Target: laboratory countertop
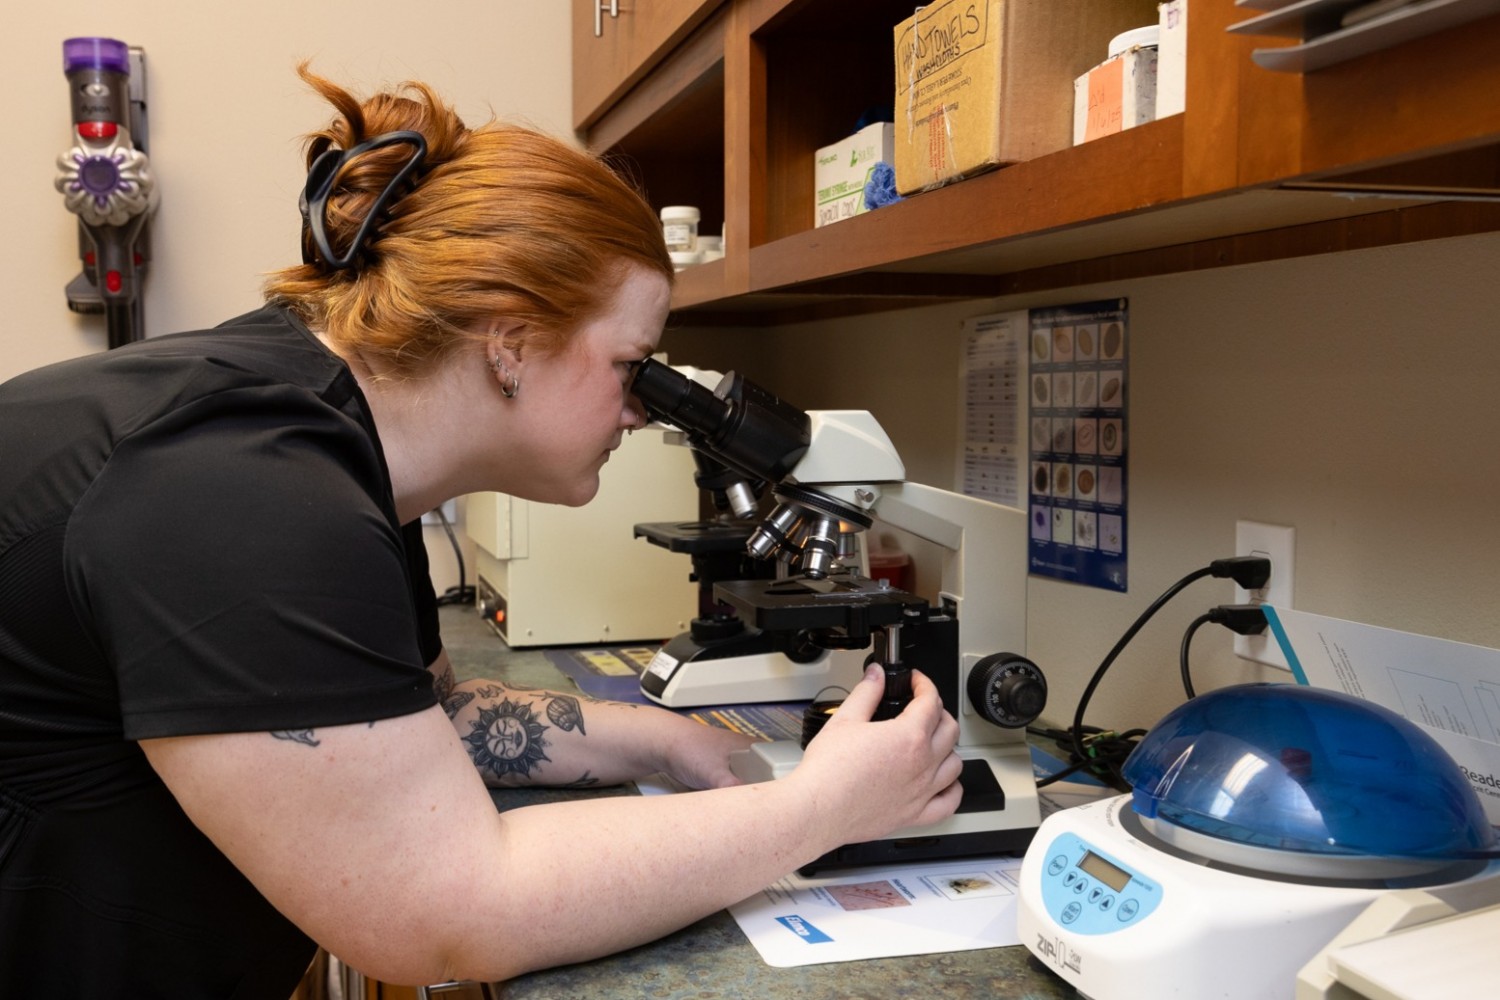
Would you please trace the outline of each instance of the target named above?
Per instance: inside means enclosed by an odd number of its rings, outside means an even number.
[[[555,1000],[559,998],[683,1000],[714,998],[797,1000],[928,998],[1023,998],[1027,1000],[1077,1000],[1077,992],[1035,960],[1024,947],[1010,947],[777,969],[766,964],[727,911],[721,911],[647,945],[594,961],[529,974],[500,985],[498,995],[509,1000]],[[527,686],[567,689],[573,683],[549,662],[543,650],[512,650],[469,607],[447,606],[441,609],[442,637],[459,680],[483,676]],[[499,810],[582,797],[635,794],[633,787],[591,790],[496,790],[491,793]]]

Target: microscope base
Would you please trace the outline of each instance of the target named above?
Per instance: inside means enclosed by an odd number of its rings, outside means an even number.
[[[688,633],[673,638],[658,651],[642,675],[641,691],[650,701],[672,708],[812,700],[820,691],[832,685],[850,689],[859,680],[858,665],[852,671],[836,669],[834,656],[826,651],[813,662],[797,663],[783,653],[772,651],[753,651],[744,647],[706,647],[694,642]]]
[[[964,763],[965,800],[957,813],[936,825],[900,829],[887,839],[844,845],[801,867],[798,874],[808,877],[834,869],[921,863],[954,858],[1025,852],[1040,823],[1040,811],[1028,747],[1023,743],[957,749]],[[792,740],[758,744],[731,757],[731,769],[746,782],[774,780],[790,773],[801,760],[803,750]]]

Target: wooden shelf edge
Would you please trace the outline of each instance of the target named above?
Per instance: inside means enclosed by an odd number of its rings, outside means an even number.
[[[674,303],[672,326],[771,326],[1096,284],[1323,254],[1359,250],[1500,231],[1500,204],[1444,201],[1246,233],[1233,232],[1199,240],[993,274],[958,274],[879,271],[763,289],[746,295]]]
[[[1175,116],[1030,161],[1009,165],[932,190],[830,226],[810,230],[751,249],[751,293],[863,270],[1106,219],[1173,202],[1181,197],[1182,117]]]
[[[716,260],[688,267],[676,273],[673,285],[671,308],[675,310],[704,305],[727,300],[727,270],[724,260]]]

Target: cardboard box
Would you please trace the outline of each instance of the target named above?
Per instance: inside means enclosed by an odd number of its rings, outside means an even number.
[[[1159,5],[1158,69],[1155,116],[1159,119],[1183,112],[1185,107],[1185,88],[1188,0],[1168,0]]]
[[[837,143],[818,149],[815,155],[815,229],[866,212],[865,187],[876,163],[893,163],[894,124],[878,122],[870,125]]]
[[[1116,55],[1079,77],[1074,84],[1074,145],[1121,131],[1155,119],[1158,75],[1158,48],[1134,46]]]
[[[1074,80],[1106,57],[1109,40],[1124,31],[1158,21],[1157,0],[942,0],[924,7],[894,28],[896,88],[895,169],[898,193],[909,194],[1008,163],[1024,161],[1071,146]]]

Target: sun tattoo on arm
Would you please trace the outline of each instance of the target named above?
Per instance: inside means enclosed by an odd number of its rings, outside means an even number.
[[[499,704],[480,708],[477,719],[471,723],[471,732],[462,738],[468,745],[468,752],[479,770],[501,778],[511,774],[527,777],[543,761],[551,762],[544,752],[549,744],[544,735],[548,728],[535,718],[530,706],[503,699]]]
[[[481,698],[498,698],[510,693],[522,692],[535,695],[546,702],[546,716],[561,731],[570,732],[576,729],[580,735],[587,735],[583,716],[582,705],[579,698],[569,695],[550,692],[537,688],[509,684],[504,687],[490,685],[477,688],[475,693]],[[464,692],[458,692],[448,703],[456,705],[448,712],[451,718],[473,697],[464,698]],[[596,700],[585,697],[590,701]]]

